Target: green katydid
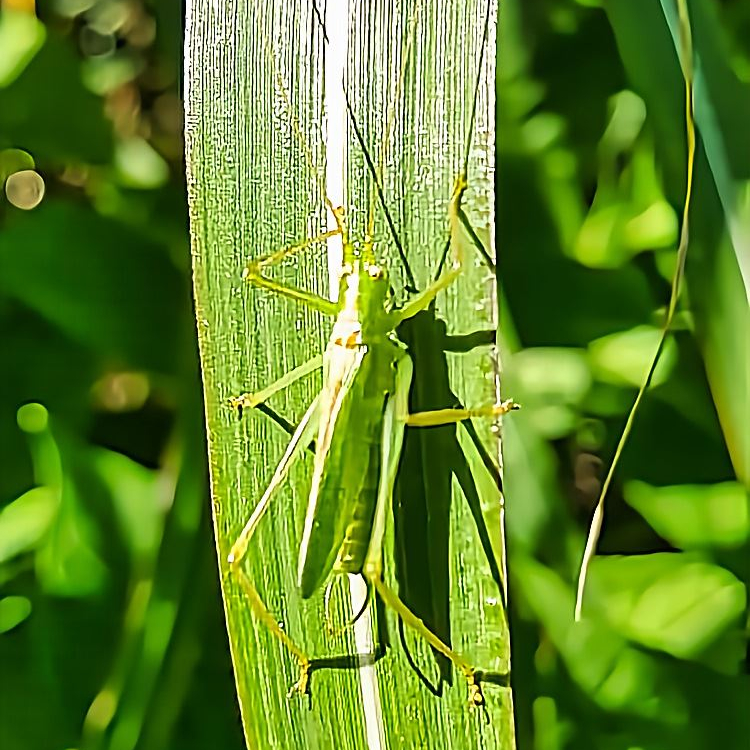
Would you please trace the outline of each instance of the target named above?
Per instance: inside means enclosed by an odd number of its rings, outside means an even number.
[[[451,627],[449,609],[449,522],[452,480],[454,476],[472,516],[481,547],[504,608],[506,603],[505,571],[498,564],[482,509],[484,495],[472,472],[454,424],[423,430],[405,430],[401,460],[395,482],[392,507],[394,526],[394,574],[401,600],[445,643],[451,644]],[[444,321],[438,317],[433,305],[401,323],[397,332],[399,340],[406,344],[414,365],[414,373],[409,398],[411,411],[416,412],[444,406],[463,406],[451,388],[446,352],[463,353],[495,344],[495,330],[483,330],[464,335],[449,335]],[[437,696],[442,695],[443,683],[452,684],[452,664],[441,652],[433,652],[438,668],[437,679],[431,681],[416,662],[406,642],[403,623],[399,620],[399,634],[408,663],[428,690]],[[502,497],[495,494],[501,487],[501,474],[469,420],[461,424],[493,486],[490,503],[496,507]],[[382,634],[375,653],[315,660],[315,668],[361,666],[374,662],[384,654]],[[274,421],[291,437],[296,428],[264,402],[256,408]],[[507,673],[485,673],[483,680],[507,685]],[[314,443],[307,447],[314,454]]]
[[[386,519],[399,462],[405,429],[457,423],[475,416],[498,417],[516,406],[511,400],[481,409],[446,408],[410,414],[408,405],[413,366],[408,351],[395,332],[401,324],[430,309],[438,293],[453,284],[460,274],[464,258],[461,233],[470,225],[460,204],[467,185],[464,172],[457,177],[449,207],[450,239],[450,264],[437,279],[399,308],[393,306],[387,271],[376,262],[371,235],[359,245],[350,240],[343,210],[331,207],[337,228],[249,263],[243,277],[252,284],[282,295],[336,318],[326,351],[259,392],[232,400],[236,407],[254,407],[313,370],[323,367],[323,389],[306,410],[267,488],[229,552],[228,562],[257,616],[297,659],[301,675],[292,690],[307,693],[313,661],[274,620],[242,564],[251,540],[274,495],[278,492],[295,461],[314,438],[315,454],[310,494],[299,555],[298,582],[301,596],[308,599],[332,573],[361,573],[381,599],[406,624],[462,672],[468,683],[471,704],[482,706],[481,674],[437,636],[405,604],[382,578],[382,551]],[[280,284],[264,274],[266,268],[338,234],[342,238],[344,254],[340,275],[338,300],[334,302],[301,289]]]
[[[455,477],[470,510],[491,575],[505,604],[505,575],[498,565],[482,511],[482,492],[473,476],[453,423],[425,430],[406,430],[393,498],[395,577],[401,599],[446,645],[451,643],[449,608],[448,531],[452,477]],[[428,308],[403,321],[396,331],[398,339],[406,345],[415,367],[409,397],[411,412],[420,412],[443,407],[464,407],[451,389],[446,352],[462,353],[495,344],[496,331],[490,329],[457,336],[448,334],[446,323],[437,316],[434,301]],[[437,682],[430,681],[414,661],[405,640],[403,623],[399,621],[399,632],[407,660],[426,687],[436,695],[441,695],[443,682],[451,684],[452,662],[439,652],[434,652],[439,671]],[[486,451],[472,423],[466,420],[462,425],[495,488],[499,491],[501,480],[497,466]],[[357,666],[374,661],[382,652],[377,655],[362,655],[326,661],[325,666]],[[264,403],[256,406],[291,436],[296,428]],[[466,229],[489,271],[495,273],[494,263],[470,226]],[[505,684],[506,675],[485,673],[484,679]],[[364,153],[368,149],[360,135],[354,114],[349,115]],[[407,279],[415,277],[405,258],[401,257]],[[495,505],[502,499],[492,489],[490,504]],[[443,266],[449,249],[446,245],[439,268]],[[325,665],[316,658],[316,669]]]
[[[387,511],[390,505],[405,427],[427,427],[458,422],[477,416],[499,416],[516,407],[512,400],[490,407],[470,410],[451,408],[408,414],[408,401],[413,369],[407,350],[395,337],[395,329],[404,321],[427,309],[438,293],[455,281],[462,268],[463,252],[456,236],[460,222],[461,200],[466,184],[462,174],[457,180],[450,206],[452,264],[439,278],[400,309],[389,307],[390,285],[385,270],[375,262],[371,243],[358,248],[348,238],[342,212],[336,213],[344,243],[344,262],[341,275],[339,300],[335,303],[300,289],[283,286],[263,275],[264,268],[301,249],[299,245],[252,262],[244,275],[251,283],[277,292],[337,318],[324,356],[313,358],[261,392],[237,398],[234,405],[253,408],[290,383],[323,365],[323,388],[303,416],[267,488],[227,557],[258,618],[284,643],[300,664],[300,677],[294,689],[306,694],[311,659],[279,626],[262,601],[242,565],[250,541],[274,494],[279,490],[292,464],[315,437],[316,445],[312,482],[299,558],[298,581],[301,597],[308,598],[324,583],[330,573],[361,573],[389,608],[464,674],[469,686],[471,704],[483,705],[483,696],[475,668],[446,645],[411,612],[382,578],[382,549]]]

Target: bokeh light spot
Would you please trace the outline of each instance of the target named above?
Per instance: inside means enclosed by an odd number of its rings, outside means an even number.
[[[29,403],[20,407],[17,412],[17,423],[22,430],[27,433],[38,433],[42,432],[47,428],[48,420],[48,411],[42,404],[36,403]]]
[[[5,190],[8,201],[17,208],[25,210],[33,209],[41,203],[45,192],[45,184],[43,179],[35,170],[22,170],[9,176],[5,185]]]
[[[139,410],[143,405],[150,394],[150,384],[147,376],[143,373],[131,372],[120,372],[110,374],[100,380],[94,385],[92,393],[97,404],[105,410],[113,412],[121,412]]]

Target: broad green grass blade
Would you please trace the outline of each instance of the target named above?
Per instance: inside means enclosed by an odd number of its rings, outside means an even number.
[[[318,748],[403,747],[437,748],[514,747],[510,690],[489,685],[486,689],[490,720],[466,707],[466,686],[460,678],[441,700],[424,690],[396,644],[394,618],[387,615],[393,646],[374,671],[322,671],[314,674],[311,705],[286,699],[287,691],[297,677],[294,663],[254,617],[237,586],[227,577],[226,554],[280,458],[287,436],[262,413],[246,413],[241,422],[227,404],[230,396],[259,389],[321,351],[330,323],[287,301],[241,282],[246,260],[315,234],[325,227],[324,197],[313,170],[324,167],[322,76],[325,40],[312,3],[241,3],[231,9],[199,0],[187,5],[186,44],[186,147],[197,318],[203,368],[215,531],[230,641],[245,733],[250,747]],[[403,95],[396,104],[385,164],[384,193],[421,288],[433,274],[447,236],[447,207],[455,175],[461,168],[487,7],[485,2],[422,2],[411,62],[405,69]],[[258,542],[249,553],[248,569],[271,610],[315,657],[354,652],[350,637],[327,637],[324,628],[322,596],[303,603],[294,582],[309,468],[301,464],[258,530]],[[454,492],[451,526],[451,614],[454,645],[482,668],[507,672],[509,648],[504,615],[470,515],[459,493]],[[391,3],[351,3],[348,79],[353,108],[369,148],[379,151],[388,101],[398,78],[410,13]],[[494,152],[494,56],[484,56],[474,147],[471,152],[465,207],[481,237],[491,246],[493,214],[492,175]],[[452,332],[491,328],[496,322],[495,280],[467,248],[469,272],[439,306]],[[470,406],[495,402],[496,366],[486,348],[450,359],[454,389]],[[369,199],[368,175],[353,134],[349,144],[349,212],[352,234],[361,237]],[[326,293],[327,269],[323,251],[299,257],[280,269],[279,279]],[[316,375],[274,398],[273,407],[296,421],[321,385]],[[398,287],[398,261],[379,212],[375,224],[378,255],[392,268]],[[265,41],[269,41],[305,146],[293,136],[284,97],[278,94]],[[333,593],[334,617],[342,622],[347,614],[346,584],[339,582]],[[430,668],[430,650],[415,642],[415,657]],[[392,524],[389,519],[386,562],[392,580]],[[494,50],[496,7],[492,4],[488,50]],[[495,456],[500,449],[487,424],[483,434]],[[499,512],[487,518],[499,537]]]
[[[750,433],[747,429],[747,415],[750,411],[750,313],[747,270],[750,225],[746,199],[750,172],[743,124],[747,121],[749,89],[728,66],[727,56],[720,54],[721,33],[711,4],[702,0],[688,3],[693,31],[693,50],[695,61],[695,117],[699,140],[694,173],[695,190],[691,218],[690,250],[686,266],[686,280],[696,332],[703,351],[707,375],[737,476],[746,484],[750,481]],[[644,99],[663,147],[671,201],[678,206],[684,189],[684,134],[680,133],[682,118],[680,71],[677,50],[679,45],[678,16],[674,0],[665,0],[658,6],[645,0],[625,1],[617,0],[606,5],[624,64],[638,94]],[[653,53],[643,56],[644,44]]]
[[[692,193],[696,143],[695,126],[693,111],[694,101],[694,68],[691,26],[684,0],[678,0],[680,22],[678,51],[684,82],[684,103],[686,151],[685,158],[685,196],[683,204],[681,228],[672,278],[670,295],[658,343],[643,381],[640,385],[601,488],[598,501],[594,511],[585,548],[578,581],[575,614],[576,621],[580,621],[588,570],[595,553],[603,522],[605,500],[611,482],[631,432],[643,398],[652,381],[670,335],[682,288],[682,284],[690,237],[689,220]]]

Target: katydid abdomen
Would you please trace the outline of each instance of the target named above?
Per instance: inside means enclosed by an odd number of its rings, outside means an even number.
[[[302,596],[307,599],[322,585],[330,573],[360,573],[369,547],[381,472],[384,410],[395,389],[396,364],[407,352],[387,336],[378,336],[367,344],[337,343],[334,339],[329,345],[325,359],[324,390],[331,390],[321,401],[325,413],[321,413],[312,483],[298,565],[298,584]]]

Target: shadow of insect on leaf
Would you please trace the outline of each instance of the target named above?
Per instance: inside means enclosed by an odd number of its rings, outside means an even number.
[[[465,428],[484,465],[500,490],[500,475],[496,465],[481,442],[471,421],[465,423],[406,430],[393,498],[396,578],[400,595],[409,608],[447,644],[451,645],[449,547],[452,480],[455,476],[471,512],[482,548],[505,609],[504,584],[482,512],[480,492],[458,438],[457,430]],[[488,330],[462,336],[448,336],[445,321],[436,316],[434,305],[401,324],[396,334],[407,346],[415,365],[409,404],[411,413],[446,408],[464,408],[459,399],[451,390],[446,352],[467,352],[479,346],[494,344],[495,332]],[[399,620],[399,637],[410,665],[424,685],[435,695],[441,695],[443,683],[453,684],[451,663],[446,657],[432,649],[440,677],[434,685],[415,661],[406,642],[403,623]]]

